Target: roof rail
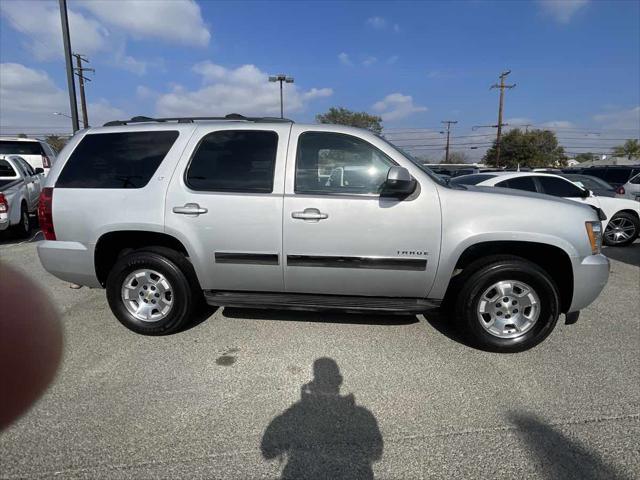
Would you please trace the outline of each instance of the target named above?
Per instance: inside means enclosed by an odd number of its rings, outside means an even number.
[[[120,126],[137,123],[166,122],[188,123],[192,123],[196,121],[209,121],[213,120],[218,121],[233,121],[262,122],[293,123],[293,121],[289,119],[276,117],[246,117],[240,114],[233,113],[222,117],[177,117],[155,118],[144,116],[137,116],[133,117],[129,120],[116,120],[107,122],[102,126]]]

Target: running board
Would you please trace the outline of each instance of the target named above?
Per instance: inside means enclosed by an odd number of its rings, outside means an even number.
[[[353,296],[309,294],[266,292],[220,291],[204,291],[206,303],[213,306],[266,309],[285,309],[318,311],[318,310],[341,311],[376,311],[388,313],[400,313],[404,314],[419,313],[438,307],[441,302],[431,300],[416,298]]]

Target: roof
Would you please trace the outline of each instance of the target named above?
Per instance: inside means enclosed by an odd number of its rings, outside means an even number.
[[[222,117],[162,117],[156,118],[144,116],[137,116],[127,120],[116,120],[105,123],[103,126],[119,126],[143,123],[166,123],[170,122],[181,123],[193,123],[197,121],[220,121],[227,122],[231,121],[236,122],[272,123],[294,123],[289,119],[274,117],[247,117],[236,113],[232,113]]]

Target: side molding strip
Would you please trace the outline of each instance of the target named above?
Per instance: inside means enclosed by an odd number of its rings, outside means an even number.
[[[279,255],[277,254],[238,253],[234,252],[215,252],[215,262],[220,264],[224,263],[229,264],[243,264],[266,265],[279,265]]]
[[[308,267],[345,268],[370,269],[401,270],[422,271],[426,270],[427,263],[426,259],[382,257],[330,256],[287,255],[287,266]]]

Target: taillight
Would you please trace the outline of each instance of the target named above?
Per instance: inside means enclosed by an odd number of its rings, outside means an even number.
[[[50,168],[51,166],[50,160],[46,155],[42,155],[42,162],[43,168]]]
[[[56,240],[56,238],[52,216],[52,211],[53,187],[47,187],[42,190],[39,198],[38,211],[38,218],[40,227],[46,240]]]
[[[625,190],[623,186],[621,186],[616,189],[616,193],[620,195],[624,195],[625,194]]]
[[[0,193],[0,213],[7,213],[8,211],[8,203],[4,195],[5,194]]]

